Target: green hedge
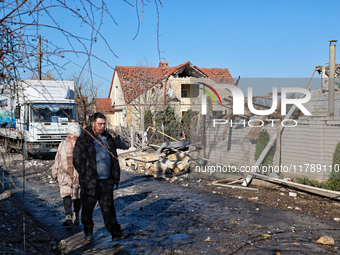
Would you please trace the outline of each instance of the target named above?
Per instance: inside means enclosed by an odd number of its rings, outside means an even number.
[[[257,141],[254,157],[255,161],[257,161],[261,154],[264,149],[268,143],[270,139],[270,137],[269,133],[265,130],[263,130],[260,134]],[[274,149],[273,146],[265,158],[262,163],[262,166],[267,166],[272,165]]]
[[[332,168],[332,172],[330,174],[329,178],[326,183],[327,187],[327,189],[331,190],[340,191],[340,171],[336,172],[335,170],[339,170],[340,160],[340,141],[336,146],[335,150],[333,154]]]

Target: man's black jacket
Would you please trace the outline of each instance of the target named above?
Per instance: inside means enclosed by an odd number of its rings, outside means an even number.
[[[73,164],[75,168],[79,174],[79,179],[81,190],[87,194],[94,195],[96,190],[96,180],[97,168],[96,161],[96,152],[94,144],[94,138],[95,136],[92,129],[88,127],[84,133],[77,139],[74,149],[73,156]],[[109,150],[112,154],[110,154],[111,158],[110,173],[109,179],[112,181],[108,182],[113,185],[115,184],[118,185],[120,180],[120,168],[116,150],[115,143],[113,138],[106,130],[102,135],[106,137],[109,145]],[[116,157],[112,157],[113,154]]]

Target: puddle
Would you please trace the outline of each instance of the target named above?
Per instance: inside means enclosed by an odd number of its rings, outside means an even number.
[[[190,237],[186,234],[170,234],[172,235],[168,236],[169,238],[174,239],[185,239]]]

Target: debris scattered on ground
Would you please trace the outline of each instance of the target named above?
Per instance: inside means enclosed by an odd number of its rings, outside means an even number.
[[[330,245],[334,245],[334,239],[332,237],[326,236],[322,236],[324,237],[320,237],[317,241],[318,244]]]
[[[205,240],[205,242],[210,242],[211,240],[210,236],[209,238],[208,236]]]
[[[289,196],[296,197],[297,197],[297,193],[293,192],[289,192]]]
[[[135,150],[130,148],[129,150],[118,150],[118,152],[121,169],[128,171],[138,172],[138,173],[146,175],[151,175],[155,177],[163,176],[168,174],[173,175],[182,174],[188,172],[191,163],[193,159],[197,159],[198,156],[197,147],[193,146],[189,146],[191,142],[173,142],[169,143],[164,143],[159,147],[157,151],[151,147],[149,147],[145,150]]]
[[[238,214],[247,213],[246,217],[230,217],[226,223],[230,225],[224,230],[233,234],[236,228],[243,227],[244,219],[261,218],[262,213],[267,210],[261,205],[265,205],[282,209],[287,211],[287,205],[291,206],[292,213],[298,213],[309,214],[320,218],[332,220],[334,224],[339,224],[333,221],[335,217],[339,217],[339,203],[330,201],[324,198],[304,193],[294,190],[289,187],[275,186],[277,188],[265,188],[254,185],[259,190],[255,192],[250,190],[231,189],[227,187],[211,185],[211,180],[203,179],[193,179],[190,174],[186,173],[178,176],[163,178],[157,178],[157,180],[170,183],[173,185],[185,186],[191,189],[198,189],[201,196],[201,193],[211,192],[212,201],[221,199],[221,195],[233,198],[241,197],[236,204],[242,203],[241,199],[252,201],[253,206],[249,208],[243,208],[239,206],[224,204],[223,209],[226,213],[235,212]],[[49,170],[53,162],[44,161],[47,167],[38,167],[26,169],[26,173],[30,176],[30,185],[35,180],[39,180],[51,187],[55,187],[55,184],[49,184],[50,178]],[[189,232],[169,231],[163,234],[169,237],[171,242],[177,242],[190,243],[194,236],[189,228]],[[256,236],[258,240],[273,242],[277,237],[277,233],[281,233],[282,229],[269,229],[270,232],[263,229],[261,225],[257,225],[258,229]],[[215,245],[220,239],[207,229],[206,233],[200,241],[201,242],[210,236],[210,242],[202,242],[209,247]],[[188,219],[198,217],[199,210],[194,203],[193,206],[185,210],[185,214]],[[333,251],[337,247],[317,245],[315,243],[317,239],[313,235],[313,240],[309,240],[309,245],[315,245],[314,250],[323,249]],[[148,195],[153,199],[157,199],[157,203],[164,201],[164,193],[158,190]],[[148,207],[138,202],[141,198],[137,197],[138,212],[148,215]],[[298,194],[297,198],[279,195],[281,191],[287,194],[293,191]],[[294,229],[293,226],[290,232],[298,234],[305,230]],[[293,242],[297,242],[295,237],[289,241],[289,246],[296,246]],[[38,206],[43,210],[47,209],[38,199]],[[265,238],[258,236],[264,233],[268,233],[271,237]],[[180,224],[184,214],[181,212],[178,216]],[[233,244],[229,239],[227,248],[233,247]],[[36,234],[31,233],[33,238],[39,236],[38,232],[34,231]],[[217,208],[208,206],[213,213]],[[331,236],[331,233],[326,232],[318,235],[327,235]],[[58,199],[58,206],[62,206],[62,200]],[[147,237],[150,233],[146,232],[141,235]],[[250,212],[256,214],[256,217],[247,214]],[[39,192],[42,196],[46,196],[46,192]],[[136,186],[145,186],[145,182],[143,185],[137,183]],[[128,195],[124,192],[120,198]],[[175,194],[181,194],[180,199],[186,192]],[[55,242],[52,247],[59,247]],[[19,174],[14,168],[10,170]],[[295,210],[296,207],[301,208],[301,211]],[[130,212],[133,209],[124,207]],[[238,235],[242,235],[242,232],[235,232]],[[95,248],[88,251],[93,253]],[[256,251],[249,250],[249,254]],[[125,157],[134,157],[132,154]],[[203,217],[202,222],[207,221]],[[157,208],[162,208],[162,204]],[[59,214],[55,216],[59,219]],[[305,247],[305,242],[301,244]],[[234,180],[229,180],[229,182],[236,181]],[[252,199],[257,197],[258,200]],[[20,228],[20,235],[22,233]],[[167,157],[164,158],[171,160]],[[337,240],[336,236],[333,237]],[[178,152],[172,154],[180,153]]]

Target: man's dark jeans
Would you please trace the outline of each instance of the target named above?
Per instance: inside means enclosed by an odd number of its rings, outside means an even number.
[[[81,192],[82,210],[81,220],[84,227],[84,233],[92,233],[94,224],[92,219],[93,213],[94,208],[98,200],[101,210],[105,225],[108,231],[113,235],[120,233],[121,229],[119,224],[117,222],[115,209],[114,205],[113,194],[113,181],[111,177],[107,179],[97,179],[96,191],[94,196],[87,194],[83,191]]]

